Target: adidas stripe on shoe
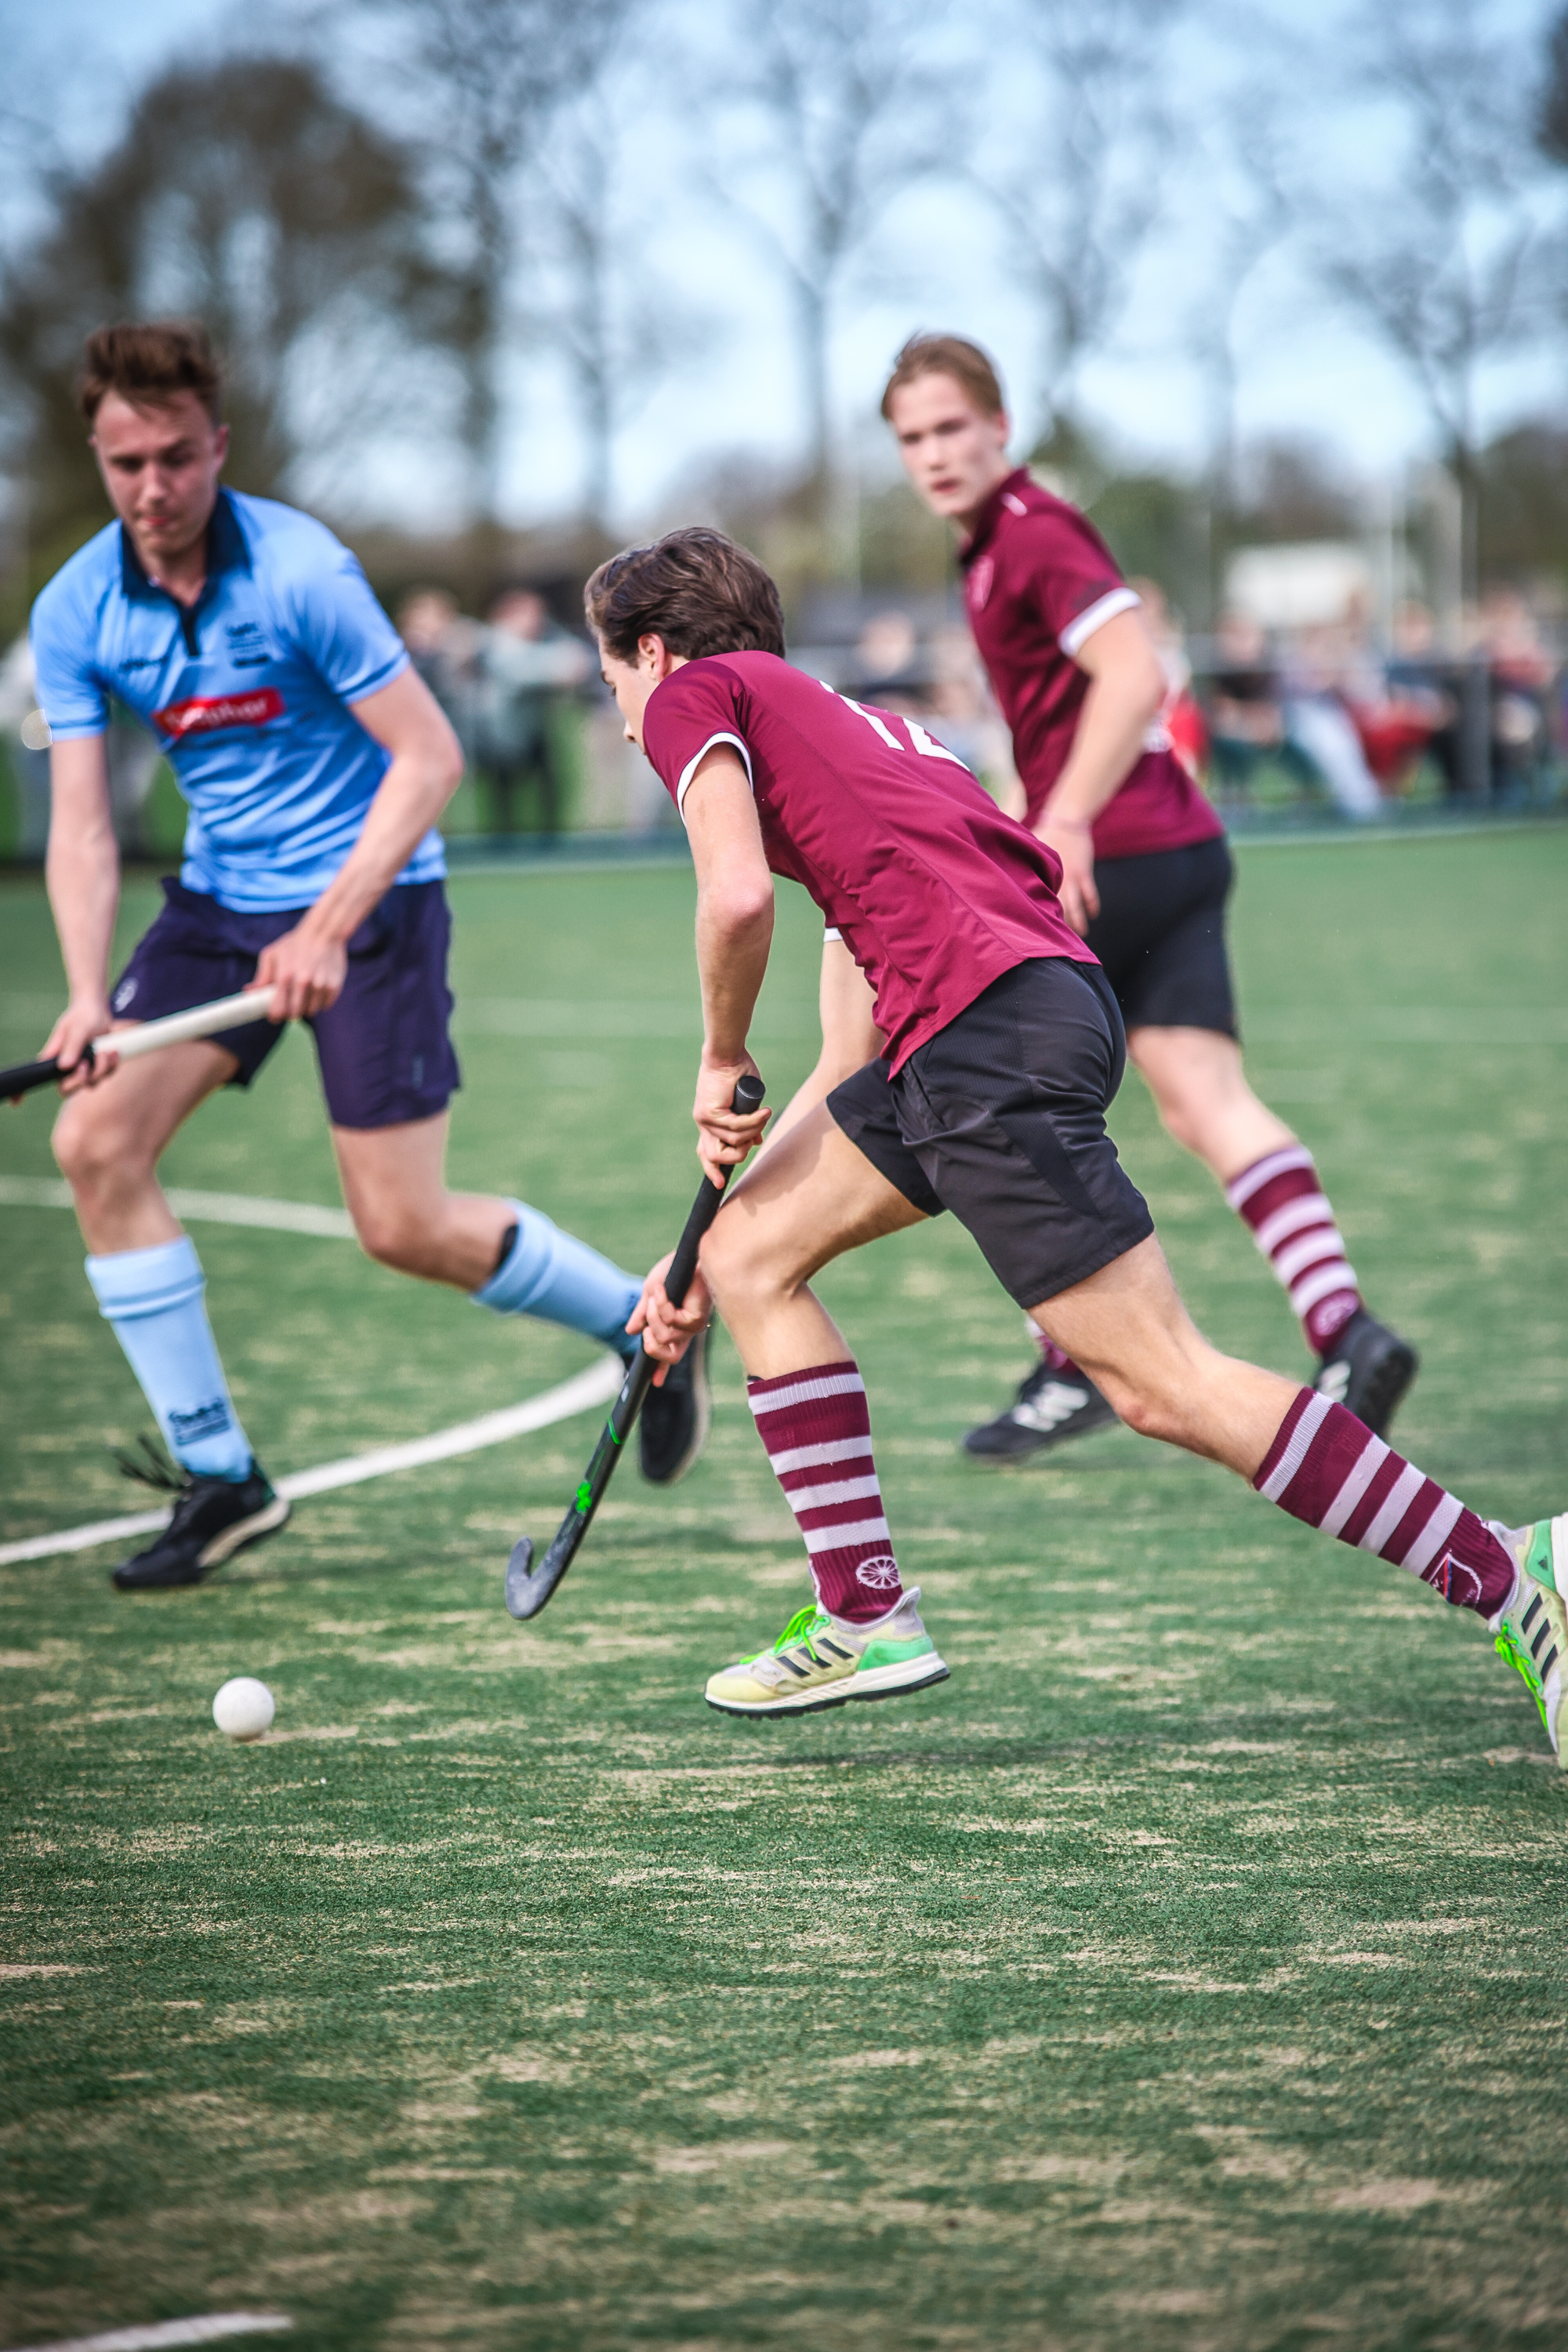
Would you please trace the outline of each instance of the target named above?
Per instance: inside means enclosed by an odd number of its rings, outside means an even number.
[[[1491,1529],[1518,1560],[1520,1571],[1514,1592],[1499,1614],[1489,1622],[1499,1653],[1519,1671],[1536,1704],[1560,1768],[1568,1769],[1561,1736],[1564,1727],[1564,1666],[1568,1662],[1568,1612],[1563,1596],[1568,1588],[1568,1513],[1511,1530],[1491,1522]]]
[[[905,1696],[947,1679],[949,1674],[918,1613],[919,1588],[913,1588],[883,1617],[867,1624],[850,1624],[828,1613],[814,1601],[796,1612],[770,1649],[722,1670],[708,1680],[706,1702],[720,1712],[743,1717],[794,1717],[822,1711],[855,1701]]]

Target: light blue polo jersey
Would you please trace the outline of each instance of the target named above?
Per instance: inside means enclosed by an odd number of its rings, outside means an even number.
[[[117,521],[102,530],[65,564],[35,602],[30,627],[40,706],[57,741],[104,733],[110,697],[129,708],[153,733],[190,807],[180,880],[239,911],[306,907],[322,893],[351,853],[391,758],[347,708],[393,682],[409,657],[352,554],[321,523],[281,503],[224,490],[209,524],[207,579],[196,605],[187,609],[148,579],[128,534]],[[396,879],[403,884],[439,879],[446,871],[441,837],[432,828]]]

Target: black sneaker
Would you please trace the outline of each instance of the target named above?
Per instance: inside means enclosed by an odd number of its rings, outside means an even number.
[[[639,1421],[639,1465],[643,1476],[654,1484],[671,1485],[682,1477],[700,1455],[709,1433],[711,1408],[707,1360],[710,1332],[704,1330],[693,1342],[679,1363],[668,1370],[662,1386],[650,1388],[644,1400]]]
[[[1313,1383],[1316,1391],[1346,1406],[1373,1433],[1382,1437],[1415,1375],[1419,1364],[1415,1349],[1361,1307],[1336,1336]]]
[[[143,1482],[173,1489],[178,1495],[171,1521],[146,1549],[119,1565],[112,1572],[112,1584],[125,1591],[195,1585],[246,1545],[279,1528],[289,1517],[289,1502],[278,1495],[253,1458],[247,1477],[237,1481],[198,1476],[174,1466],[158,1476],[122,1459],[122,1466]]]
[[[1021,1383],[1016,1402],[994,1420],[970,1431],[963,1440],[963,1450],[975,1456],[1002,1460],[1017,1460],[1049,1449],[1091,1431],[1116,1423],[1119,1417],[1100,1391],[1080,1372],[1067,1373],[1043,1362]]]

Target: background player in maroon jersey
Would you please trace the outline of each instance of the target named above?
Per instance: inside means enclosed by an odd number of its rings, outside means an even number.
[[[1513,1530],[1484,1525],[1328,1397],[1217,1353],[1186,1318],[1141,1197],[1121,1169],[1103,1120],[1124,1066],[1122,1025],[1107,978],[1062,915],[1055,853],[998,812],[969,772],[916,724],[852,702],[785,663],[777,590],[756,560],[715,531],[692,529],[610,560],[589,581],[586,607],[630,740],[640,743],[685,818],[698,880],[697,947],[705,1028],[694,1113],[710,1171],[745,1159],[767,1117],[730,1111],[772,942],[773,874],[803,884],[871,989],[885,1054],[808,1108],[734,1189],[705,1241],[695,1297],[673,1311],[655,1268],[637,1316],[651,1351],[673,1362],[699,1334],[716,1297],[747,1370],[750,1404],[805,1543],[816,1593],[770,1648],[710,1678],[709,1703],[733,1715],[790,1715],[924,1688],[946,1674],[898,1567],[876,1472],[864,1383],[845,1342],[808,1286],[813,1274],[847,1250],[951,1207],[1016,1299],[1138,1429],[1226,1464],[1295,1516],[1405,1568],[1492,1622],[1538,1701],[1555,1748],[1567,1629],[1568,1516]]]
[[[956,336],[920,335],[900,352],[881,403],[913,485],[926,505],[959,526],[966,604],[975,639],[1010,730],[1030,826],[1061,859],[1066,917],[1093,948],[1118,996],[1131,1061],[1151,1087],[1165,1129],[1213,1171],[1286,1289],[1319,1364],[1314,1385],[1382,1433],[1417,1368],[1413,1349],[1367,1312],[1310,1151],[1251,1089],[1244,1074],[1224,925],[1233,868],[1219,817],[1173,751],[1160,718],[1167,683],[1135,595],[1088,519],[1009,460],[1010,425],[994,367],[980,348]],[[1048,1342],[1012,1406],[964,1440],[973,1454],[1015,1459],[1110,1421],[1111,1409],[1085,1375]]]

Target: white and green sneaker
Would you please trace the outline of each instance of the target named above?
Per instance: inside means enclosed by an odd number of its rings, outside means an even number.
[[[709,1680],[705,1695],[709,1706],[740,1717],[795,1717],[854,1702],[907,1695],[947,1679],[949,1674],[918,1613],[919,1588],[904,1592],[895,1608],[869,1624],[849,1625],[812,1602],[795,1613],[770,1649],[722,1670]]]
[[[1535,1701],[1560,1767],[1568,1769],[1560,1735],[1564,1711],[1563,1667],[1568,1659],[1568,1612],[1563,1596],[1568,1591],[1568,1513],[1512,1530],[1489,1523],[1519,1564],[1520,1573],[1512,1598],[1489,1623],[1498,1651],[1518,1669]]]

